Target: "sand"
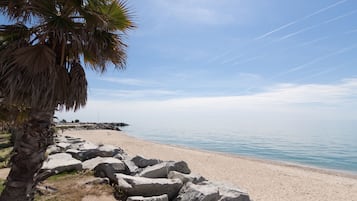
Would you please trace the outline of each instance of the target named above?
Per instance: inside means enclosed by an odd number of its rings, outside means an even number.
[[[357,175],[337,172],[288,164],[274,162],[239,156],[198,150],[176,146],[155,143],[139,139],[129,136],[123,132],[104,130],[74,130],[72,131],[66,131],[62,134],[70,136],[77,137],[99,144],[112,144],[120,147],[131,155],[141,155],[148,158],[156,158],[164,160],[183,160],[187,162],[190,168],[194,173],[198,173],[211,180],[230,183],[240,187],[248,192],[252,200],[257,201],[357,201]]]

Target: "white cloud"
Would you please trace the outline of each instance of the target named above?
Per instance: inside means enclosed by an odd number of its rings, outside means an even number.
[[[137,86],[146,86],[150,85],[157,84],[156,82],[143,80],[131,78],[122,78],[108,77],[105,77],[101,78],[97,78],[103,81],[105,81],[115,83],[126,85]]]
[[[138,90],[123,90],[103,89],[95,88],[90,90],[91,93],[97,98],[103,97],[103,96],[107,98],[123,98],[127,99],[146,98],[160,98],[163,96],[177,95],[178,93],[177,91],[163,90],[154,89]]]
[[[197,123],[201,122],[204,125],[213,120],[218,123],[230,122],[235,123],[244,122],[249,125],[254,122],[266,124],[266,122],[277,124],[283,121],[294,120],[298,119],[307,121],[311,120],[328,119],[338,119],[357,120],[357,78],[346,79],[336,84],[306,84],[302,85],[290,84],[279,84],[267,88],[265,92],[250,95],[223,97],[207,97],[187,98],[151,101],[125,100],[118,101],[112,100],[89,100],[87,107],[76,113],[59,114],[60,118],[77,118],[85,120],[96,121],[99,113],[102,121],[113,121],[148,122],[152,123],[157,122],[175,123],[180,122]],[[175,92],[157,90],[129,92],[119,91],[115,93],[123,93],[128,97],[137,96],[143,94],[171,94]]]

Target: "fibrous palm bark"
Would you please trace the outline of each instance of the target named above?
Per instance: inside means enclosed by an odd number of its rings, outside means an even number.
[[[32,109],[30,113],[29,118],[23,126],[22,132],[18,132],[15,139],[15,143],[12,157],[11,159],[12,167],[6,182],[6,186],[0,198],[0,201],[20,201],[33,200],[34,196],[34,190],[36,183],[37,185],[36,177],[45,159],[45,153],[48,145],[52,144],[54,132],[52,128],[52,123],[53,111],[43,111],[36,109]]]

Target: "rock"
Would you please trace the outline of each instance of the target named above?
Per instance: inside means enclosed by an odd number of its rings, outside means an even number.
[[[175,171],[170,171],[168,175],[168,178],[171,179],[180,179],[184,184],[188,182],[190,182],[194,184],[197,184],[204,181],[208,181],[205,178],[200,175],[192,174],[185,174]]]
[[[117,147],[110,145],[100,145],[98,148],[99,152],[99,156],[106,157],[112,157],[116,155],[117,154],[123,154],[124,152],[123,150]]]
[[[108,178],[111,184],[118,184],[117,181],[115,174],[118,173],[130,174],[130,172],[128,168],[126,166],[124,170],[116,168],[114,164],[101,163],[94,168],[94,176],[104,178]]]
[[[125,165],[127,166],[129,170],[131,175],[134,175],[141,170],[141,169],[134,164],[135,163],[130,160],[124,160]]]
[[[46,151],[47,154],[50,155],[58,153],[61,153],[61,148],[56,146],[57,145],[52,145],[48,146],[48,147]]]
[[[60,149],[64,151],[68,149],[71,145],[70,143],[64,142],[59,142],[61,143],[57,143],[56,146],[60,148]]]
[[[217,187],[219,191],[220,197],[219,201],[250,201],[249,195],[245,192],[242,190],[238,188],[227,184],[214,182],[206,181],[202,182],[202,185],[213,185]]]
[[[169,201],[168,198],[168,197],[165,193],[165,195],[158,196],[146,197],[140,196],[136,196],[128,197],[126,201]]]
[[[84,182],[84,185],[103,185],[108,184],[110,183],[108,178],[95,178],[88,180]]]
[[[116,155],[117,154],[124,153],[122,152],[124,151],[119,148],[109,145],[103,145],[97,146],[91,143],[87,143],[75,144],[71,145],[70,153],[71,153],[73,157],[79,160],[83,161],[91,159],[97,157],[112,157]],[[73,151],[73,150],[77,150],[78,151]],[[69,152],[68,149],[67,152]]]
[[[168,161],[169,171],[175,171],[186,174],[190,174],[191,172],[191,171],[188,166],[186,162],[184,161],[180,161],[176,162],[170,161],[169,163]]]
[[[153,196],[157,196],[167,194],[170,200],[176,196],[183,184],[179,179],[153,179],[127,175],[121,174],[116,174],[116,178],[118,179],[118,188],[129,196],[146,196],[148,197]]]
[[[94,150],[98,148],[98,145],[88,142],[84,141],[86,142],[76,143],[71,145],[71,148],[81,150]]]
[[[125,155],[124,157],[125,153],[121,154],[119,153],[115,155],[112,157],[120,160],[124,160],[125,159]]]
[[[82,163],[83,167],[83,169],[87,169],[92,170],[98,165],[103,163],[110,164],[114,167],[113,168],[119,171],[122,171],[126,169],[124,163],[118,159],[117,159],[110,157],[98,157],[94,158],[87,160]]]
[[[141,156],[138,155],[134,157],[131,160],[134,164],[140,168],[146,168],[144,167],[155,165],[162,162],[161,160],[155,159],[146,159]]]
[[[139,176],[149,178],[167,178],[167,177],[169,170],[166,162],[165,162],[151,166],[149,166],[142,170],[143,171],[139,173]]]
[[[213,185],[197,185],[190,182],[189,182],[185,184],[185,185],[180,191],[178,197],[177,195],[176,201],[217,201],[220,199],[219,192],[217,187]]]
[[[42,170],[51,170],[49,171],[54,172],[57,174],[63,172],[76,170],[77,171],[82,170],[82,165],[81,161],[74,159],[70,154],[64,153],[57,153],[59,154],[55,154],[48,156],[48,158],[44,163],[42,167]]]
[[[188,174],[191,172],[189,168],[188,167],[186,162],[182,161],[176,162],[170,161],[168,162],[164,162],[151,166],[149,166],[142,170],[139,175],[143,177],[152,178],[167,178],[170,171],[176,171],[181,173]]]

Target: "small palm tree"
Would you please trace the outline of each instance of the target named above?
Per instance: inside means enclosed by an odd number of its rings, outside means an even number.
[[[133,24],[130,18],[130,13],[125,2],[117,0],[0,0],[0,11],[9,17],[14,24],[0,26],[0,104],[22,105],[29,108],[27,121],[23,124],[21,134],[16,136],[14,154],[11,159],[12,167],[7,179],[6,186],[0,197],[0,201],[16,201],[33,200],[34,188],[38,179],[38,173],[44,160],[46,148],[53,142],[53,129],[51,129],[53,116],[56,109],[76,110],[85,105],[87,98],[87,82],[82,63],[86,63],[92,69],[102,72],[106,70],[109,61],[117,68],[124,68],[126,59],[126,46],[123,42],[122,38],[129,29],[133,28]]]

